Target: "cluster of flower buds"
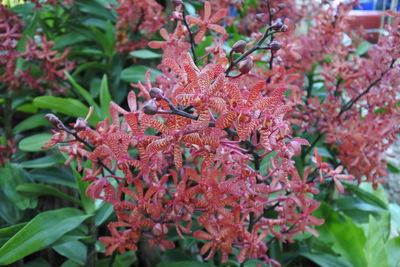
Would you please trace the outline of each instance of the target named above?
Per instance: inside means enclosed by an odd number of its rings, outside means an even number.
[[[148,115],[153,115],[157,114],[158,108],[156,100],[159,100],[157,101],[164,99],[164,95],[163,91],[160,88],[154,87],[149,91],[150,98],[151,97],[153,98],[146,101],[142,108],[144,113]]]

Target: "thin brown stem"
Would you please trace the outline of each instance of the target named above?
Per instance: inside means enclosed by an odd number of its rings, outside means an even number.
[[[188,31],[189,35],[190,42],[191,46],[191,49],[193,57],[194,62],[197,62],[198,59],[197,59],[195,51],[195,43],[193,35],[187,22],[186,17],[185,7],[182,3],[182,14],[183,22]]]
[[[391,63],[388,69],[381,73],[380,77],[374,81],[360,94],[355,98],[346,103],[341,109],[337,117],[338,118],[340,118],[343,113],[351,109],[354,104],[358,101],[365,95],[375,86],[379,83],[386,74],[393,68],[396,61],[396,59],[392,59]]]
[[[230,72],[237,64],[255,51],[262,48],[262,45],[267,38],[274,33],[276,33],[276,31],[270,32],[271,28],[271,26],[269,26],[266,30],[262,37],[252,48],[248,50],[235,60],[232,62],[230,64],[225,72],[226,76],[228,76]]]

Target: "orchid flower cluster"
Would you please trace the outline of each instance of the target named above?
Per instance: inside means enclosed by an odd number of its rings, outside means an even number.
[[[399,14],[388,13],[395,18],[392,25],[386,27],[387,34],[381,36],[377,44],[370,47],[367,56],[360,54],[359,49],[362,39],[357,31],[350,32],[351,22],[348,15],[352,7],[350,4],[342,4],[335,8],[329,7],[315,17],[316,22],[314,26],[310,28],[307,34],[289,36],[286,41],[291,44],[281,50],[296,50],[301,57],[297,60],[290,60],[289,52],[281,53],[282,62],[286,67],[308,72],[307,85],[301,81],[297,81],[298,86],[308,88],[300,93],[303,101],[293,100],[298,107],[297,111],[292,113],[293,121],[302,127],[302,131],[310,133],[319,133],[314,142],[318,141],[325,135],[324,142],[337,152],[337,157],[341,163],[359,182],[364,181],[372,182],[374,187],[379,183],[385,182],[382,178],[387,176],[384,153],[395,141],[400,130],[399,89],[400,65],[397,61],[400,57],[400,35],[399,28],[400,18]],[[313,79],[322,81],[320,88],[326,88],[326,95],[321,98],[317,88],[312,88]],[[345,31],[352,36],[353,43],[349,44],[343,41]],[[321,64],[320,70],[315,68],[316,64]]]
[[[67,57],[70,49],[66,49],[60,56],[58,51],[52,49],[54,44],[53,40],[49,42],[45,36],[38,34],[36,40],[31,39],[26,42],[25,47],[25,51],[19,52],[17,46],[22,36],[24,28],[22,20],[8,8],[0,4],[0,83],[12,90],[18,90],[21,88],[35,89],[42,93],[49,89],[59,93],[68,88],[64,83],[66,79],[64,72],[71,71],[74,67],[74,63],[69,61]],[[18,59],[22,59],[24,63],[22,65],[17,63]]]
[[[163,8],[156,0],[144,0],[140,1],[130,0],[118,0],[118,6],[114,8],[118,16],[118,20],[116,24],[116,50],[121,53],[127,53],[137,49],[146,47],[147,43],[145,40],[146,36],[150,36],[160,29],[165,24],[166,20],[162,12]]]
[[[165,28],[159,31],[164,41],[150,41],[149,47],[163,50],[163,59],[158,67],[162,73],[153,84],[148,71],[145,84],[133,84],[138,90],[129,92],[127,110],[112,101],[110,105],[110,119],[106,118],[93,128],[88,123],[92,108],[86,118],[79,118],[69,128],[52,113],[46,116],[55,128],[53,137],[44,147],[48,148],[60,144],[59,149],[70,156],[66,163],[77,162],[77,170],[82,172],[84,181],[90,182],[86,192],[93,199],[100,199],[113,205],[117,220],[108,224],[110,235],[99,239],[106,247],[106,254],[110,255],[115,251],[137,250],[140,238],[148,238],[150,246],[158,245],[161,250],[175,247],[174,241],[168,239],[168,233],[175,230],[181,239],[191,235],[203,243],[199,252],[209,261],[219,252],[223,262],[227,261],[235,248],[239,250],[237,261],[243,263],[246,259],[255,258],[279,266],[278,262],[268,256],[269,245],[274,241],[291,242],[296,234],[306,231],[318,235],[313,227],[324,222],[311,214],[320,204],[312,197],[318,193],[317,184],[329,180],[334,182],[339,191],[343,192],[342,180],[355,180],[352,175],[343,172],[343,166],[330,167],[314,149],[314,164],[299,173],[295,165],[294,157],[300,155],[303,147],[311,147],[307,140],[294,136],[292,112],[297,107],[292,103],[299,93],[298,75],[285,68],[279,55],[281,44],[273,39],[293,32],[283,19],[276,16],[252,42],[238,41],[227,52],[223,44],[227,38],[226,31],[220,24],[227,13],[227,9],[213,10],[211,2],[205,2],[202,17],[184,15],[181,1],[174,1],[176,28],[171,34]],[[208,32],[214,33],[214,44],[206,48],[206,57],[196,58],[195,46],[201,43]],[[265,60],[271,68],[260,67],[256,64]],[[286,92],[290,92],[291,98],[284,97]]]

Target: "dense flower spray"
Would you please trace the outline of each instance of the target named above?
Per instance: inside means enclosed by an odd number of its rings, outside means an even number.
[[[219,252],[223,261],[227,261],[234,248],[240,249],[236,259],[241,263],[250,258],[256,258],[273,265],[280,265],[268,256],[268,247],[274,240],[291,241],[296,234],[307,231],[317,235],[313,227],[324,222],[311,214],[320,205],[312,196],[318,193],[316,185],[328,179],[334,182],[339,191],[343,192],[342,180],[354,180],[352,175],[343,173],[343,166],[330,167],[315,150],[314,164],[300,173],[295,166],[294,157],[301,154],[302,146],[311,148],[308,140],[293,136],[292,122],[295,98],[299,100],[298,76],[291,70],[285,69],[278,52],[282,46],[273,38],[294,32],[280,17],[271,18],[271,24],[252,42],[238,41],[229,52],[222,45],[227,36],[224,28],[218,24],[227,10],[221,9],[212,16],[212,4],[205,2],[202,17],[185,16],[180,1],[176,2],[174,20],[178,20],[174,33],[161,29],[160,33],[164,41],[151,41],[149,47],[163,49],[163,59],[158,68],[164,73],[152,83],[148,72],[146,83],[133,85],[140,90],[138,95],[133,91],[129,92],[127,110],[112,102],[110,106],[111,120],[105,119],[92,129],[87,122],[92,110],[85,119],[79,117],[70,129],[54,115],[48,113],[47,118],[55,128],[53,139],[46,144],[46,148],[61,143],[60,150],[70,155],[67,164],[76,159],[78,171],[84,171],[84,180],[90,183],[87,192],[93,199],[101,199],[114,205],[117,221],[109,223],[110,236],[100,238],[108,255],[116,251],[137,250],[140,238],[147,237],[151,246],[157,245],[162,249],[174,248],[175,243],[168,239],[168,232],[174,229],[182,239],[189,235],[205,242],[200,251],[207,261]],[[197,59],[194,48],[210,30],[215,32],[214,44],[206,48],[207,57]],[[256,65],[257,61],[263,61],[263,55],[271,69],[266,70]],[[83,167],[86,161],[91,161],[91,167]],[[138,97],[147,101],[139,104]],[[284,97],[287,90],[292,97]]]

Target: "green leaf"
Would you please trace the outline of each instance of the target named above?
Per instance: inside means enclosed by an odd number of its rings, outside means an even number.
[[[400,235],[389,240],[386,244],[387,255],[389,255],[388,260],[388,262],[389,266],[394,267],[398,267],[400,263],[400,252],[399,254],[400,248]]]
[[[43,148],[44,144],[50,140],[52,136],[51,134],[43,133],[42,133],[30,136],[23,139],[19,142],[19,149],[23,151],[30,152],[34,152],[43,151],[42,146]]]
[[[104,202],[103,202],[100,207],[100,208],[96,210],[95,217],[94,216],[96,226],[100,226],[102,224],[113,214],[114,208],[110,203]]]
[[[361,187],[360,187],[346,183],[344,183],[345,187],[349,190],[353,192],[355,194],[362,200],[368,203],[379,207],[387,210],[388,208],[387,204],[379,197],[365,190]]]
[[[72,203],[80,206],[81,202],[77,199],[51,186],[44,185],[38,184],[29,183],[25,184],[22,184],[18,185],[16,189],[18,192],[28,194],[40,196],[42,195],[53,196],[61,198],[71,202]]]
[[[30,182],[30,178],[27,172],[21,168],[15,165],[9,165],[6,167],[0,168],[0,190],[2,190],[4,194],[8,199],[8,201],[15,205],[19,209],[23,210],[31,208],[35,208],[37,204],[37,200],[36,197],[29,197],[20,195],[16,190],[17,186],[24,183]]]
[[[84,265],[86,261],[87,251],[87,246],[82,243],[83,242],[77,241],[70,241],[72,242],[67,242],[53,247],[54,250],[61,255],[79,264]]]
[[[42,114],[37,114],[29,117],[18,124],[13,128],[13,133],[16,134],[24,131],[29,130],[42,126],[49,125],[49,123],[45,118],[45,114],[40,113]]]
[[[77,93],[81,95],[90,106],[92,106],[94,107],[96,112],[100,112],[99,109],[98,105],[97,105],[92,97],[88,91],[77,83],[69,73],[65,71],[66,72],[64,72],[66,76],[68,81],[72,84]]]
[[[36,106],[30,103],[25,103],[27,104],[23,104],[17,107],[16,110],[19,111],[27,113],[37,113],[38,109]]]
[[[151,75],[150,77],[152,82],[154,82],[155,77],[162,74],[159,70],[152,69],[146,66],[140,65],[135,65],[137,66],[132,66],[123,70],[121,73],[121,79],[126,82],[133,83],[141,82],[145,82],[145,77],[146,71],[150,69],[151,71]]]
[[[90,37],[89,39],[88,36],[75,32],[69,32],[71,33],[63,34],[60,39],[58,39],[53,48],[58,50],[62,48],[66,48],[68,46],[75,45],[75,44],[87,41],[90,41]]]
[[[162,56],[161,54],[155,53],[153,51],[146,49],[139,49],[141,50],[136,50],[130,53],[131,56],[143,59],[148,59],[161,58]]]
[[[63,163],[64,162],[63,158],[60,154],[56,154],[54,155],[50,155],[32,160],[28,161],[21,162],[19,165],[24,168],[47,168],[59,163]]]
[[[46,108],[54,110],[56,112],[75,117],[80,117],[84,118],[87,114],[89,109],[88,107],[78,100],[70,98],[59,97],[51,96],[38,96],[33,101],[34,105],[40,108]],[[98,116],[94,113],[93,116],[89,119],[89,123],[92,125],[96,124],[99,120]]]
[[[363,55],[368,52],[368,51],[372,45],[372,44],[366,41],[362,42],[361,42],[358,47],[356,51],[356,54],[360,56]]]
[[[76,189],[78,187],[75,183],[74,178],[69,171],[68,172],[65,168],[47,167],[48,168],[40,169],[35,169],[29,172],[32,178],[36,181],[48,183],[61,185]]]
[[[400,174],[400,168],[397,167],[392,164],[393,163],[387,162],[387,168],[389,172],[398,174],[399,172]]]
[[[392,203],[388,205],[390,206],[389,207],[391,218],[391,226],[396,232],[400,232],[400,206],[396,204]]]
[[[374,217],[370,215],[369,220],[367,238],[364,250],[366,257],[368,265],[366,266],[371,267],[379,266],[382,267],[388,267],[387,257],[386,248],[385,250],[383,235],[381,231],[380,227]]]
[[[19,231],[0,248],[0,264],[5,265],[13,263],[26,256],[43,249],[50,245],[68,232],[77,227],[86,219],[91,215],[85,215],[79,210],[71,208],[64,208],[56,210],[43,212],[36,216]]]
[[[112,100],[109,90],[108,86],[108,82],[107,75],[104,75],[101,82],[100,89],[100,101],[101,107],[102,117],[104,117],[108,115],[110,117],[109,113],[110,103]]]
[[[319,266],[324,267],[352,267],[353,265],[345,259],[329,254],[317,253],[319,254],[313,253],[301,253],[301,255],[318,264]]]
[[[335,241],[333,245],[333,249],[339,253],[356,267],[365,267],[367,262],[364,251],[364,246],[366,239],[364,235],[363,230],[354,223],[350,218],[346,216],[345,218],[345,222],[341,223],[333,223],[329,225],[329,229]]]
[[[0,209],[0,218],[4,220],[9,225],[17,223],[21,218],[23,214],[22,213],[7,197],[1,189],[0,192],[0,204],[1,202]]]
[[[89,14],[95,17],[98,17],[115,22],[115,18],[116,18],[115,14],[109,10],[103,5],[97,1],[91,0],[81,0],[83,1],[76,2],[77,7],[78,7],[80,12],[84,12]]]
[[[7,240],[11,238],[12,236],[26,225],[26,223],[20,223],[8,227],[0,228],[0,246],[1,246],[8,241]]]

